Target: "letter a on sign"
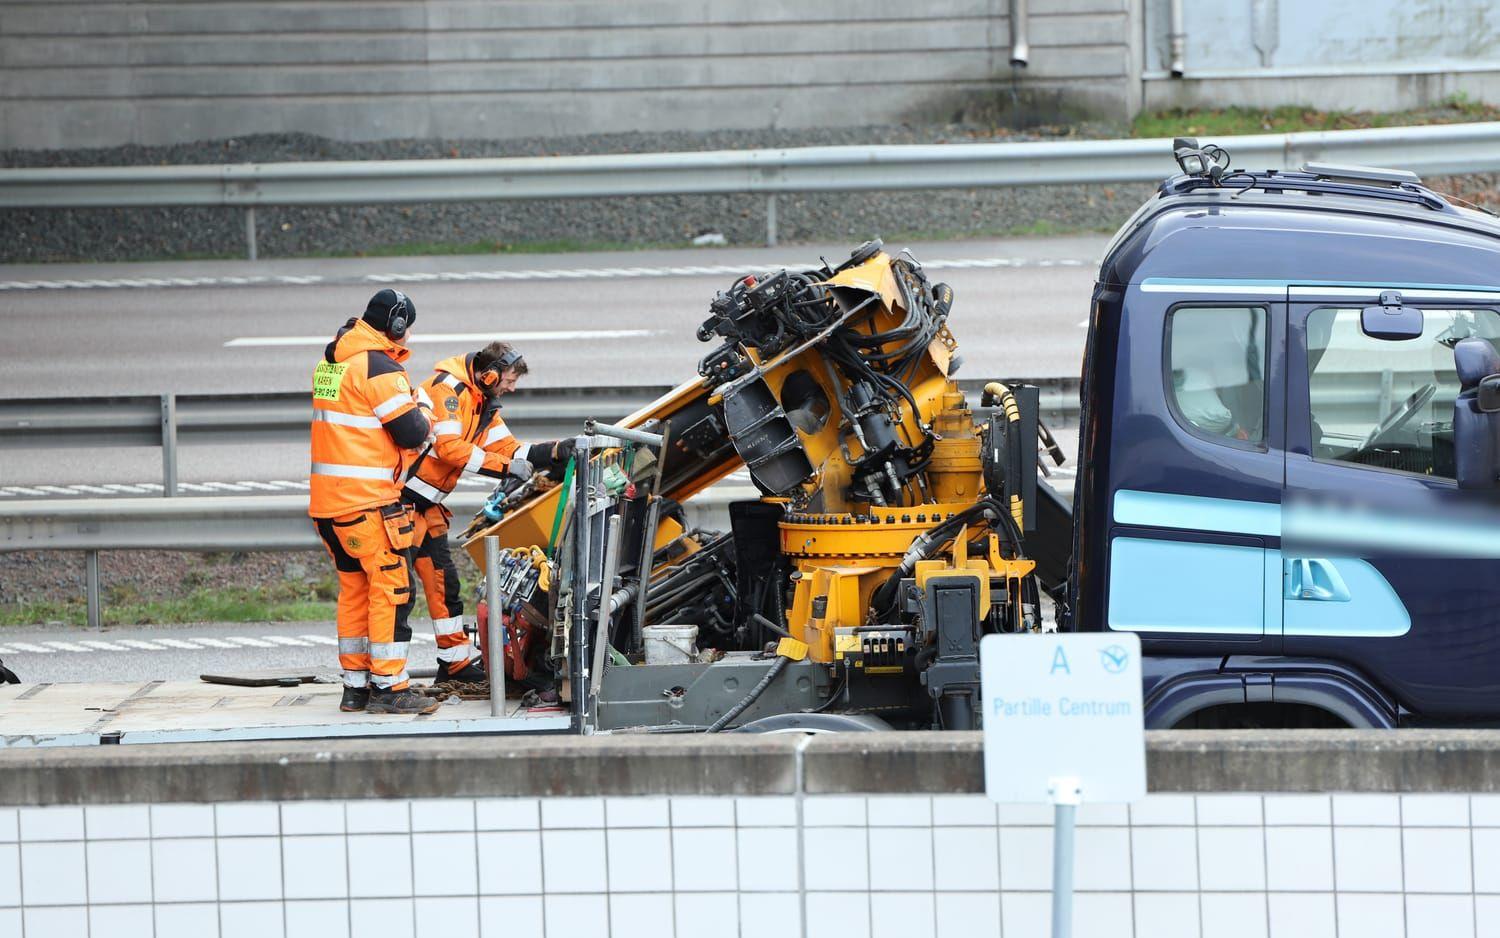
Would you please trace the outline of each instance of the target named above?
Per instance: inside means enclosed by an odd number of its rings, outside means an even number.
[[[1053,657],[1051,669],[1049,673],[1055,674],[1060,671],[1067,674],[1072,674],[1063,648],[1060,644],[1056,649]]]

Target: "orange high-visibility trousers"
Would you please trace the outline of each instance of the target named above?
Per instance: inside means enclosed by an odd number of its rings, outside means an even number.
[[[409,686],[406,662],[411,633],[408,620],[415,596],[412,586],[412,546],[416,525],[409,510],[398,504],[331,519],[316,519],[317,530],[336,566],[340,588],[336,612],[340,664],[346,686],[398,691]]]
[[[415,552],[415,569],[423,585],[429,613],[432,619],[438,660],[447,664],[450,673],[461,670],[471,661],[480,658],[463,628],[463,606],[459,575],[449,547],[447,538],[449,512],[436,504],[421,514],[425,522],[425,532]]]

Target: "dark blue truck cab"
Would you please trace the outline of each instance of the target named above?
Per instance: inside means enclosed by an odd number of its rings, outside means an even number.
[[[1500,445],[1500,248],[1500,220],[1456,206],[1399,173],[1311,166],[1299,173],[1206,173],[1173,177],[1116,235],[1102,264],[1093,298],[1085,363],[1069,601],[1073,629],[1135,631],[1145,651],[1147,726],[1391,726],[1500,722],[1500,513],[1494,496]]]

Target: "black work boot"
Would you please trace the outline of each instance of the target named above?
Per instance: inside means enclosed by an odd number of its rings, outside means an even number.
[[[436,698],[429,698],[409,688],[398,691],[383,690],[375,687],[370,694],[366,712],[373,713],[406,714],[429,714],[437,710],[442,702]]]
[[[353,687],[345,685],[343,689],[343,693],[339,709],[344,712],[361,712],[365,710],[370,696],[368,687]]]
[[[451,662],[438,661],[435,683],[454,682],[475,684],[484,682],[488,680],[488,676],[481,664],[481,659],[475,658],[466,663],[457,670],[450,671]]]

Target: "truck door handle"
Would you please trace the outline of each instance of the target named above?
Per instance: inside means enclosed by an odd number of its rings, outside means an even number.
[[[1320,558],[1289,558],[1286,562],[1285,598],[1292,600],[1335,602],[1347,602],[1351,600],[1350,593],[1332,561]]]

